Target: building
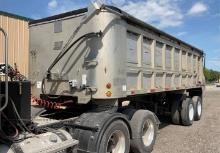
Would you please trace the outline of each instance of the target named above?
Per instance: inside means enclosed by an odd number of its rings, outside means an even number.
[[[7,32],[9,41],[8,45],[9,57],[9,63],[13,68],[16,62],[16,64],[20,73],[26,76],[28,76],[28,62],[29,42],[29,32],[28,23],[31,19],[13,14],[1,11],[0,12],[0,27],[4,29]],[[0,33],[0,63],[4,63],[4,38],[2,33]]]

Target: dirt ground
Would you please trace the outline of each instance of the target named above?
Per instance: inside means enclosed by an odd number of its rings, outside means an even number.
[[[205,100],[203,106],[203,115],[201,121],[195,121],[192,126],[188,127],[184,126],[173,125],[168,122],[162,122],[161,128],[158,135],[154,149],[153,153],[220,153],[220,88],[212,87],[206,87]]]

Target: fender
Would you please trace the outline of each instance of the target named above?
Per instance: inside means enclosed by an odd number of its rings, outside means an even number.
[[[131,132],[131,130],[129,122],[126,117],[126,116],[120,113],[114,112],[100,112],[98,113],[87,113],[83,114],[76,120],[75,125],[80,125],[77,127],[90,127],[88,128],[77,128],[73,129],[72,134],[73,138],[79,140],[79,142],[77,150],[80,153],[97,153],[100,146],[100,142],[103,134],[107,128],[112,122],[116,120],[120,120],[124,121],[127,125],[130,132]],[[98,129],[96,130],[86,130],[88,129]]]

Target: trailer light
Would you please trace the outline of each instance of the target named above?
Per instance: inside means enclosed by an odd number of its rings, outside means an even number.
[[[106,92],[106,96],[109,97],[113,96],[112,95],[111,91],[107,91],[109,92]]]
[[[150,92],[156,92],[156,89],[150,89]]]
[[[112,86],[111,83],[107,83],[109,84],[106,84],[106,88],[109,89],[111,89]]]
[[[135,91],[131,91],[131,94],[134,95],[135,93]]]

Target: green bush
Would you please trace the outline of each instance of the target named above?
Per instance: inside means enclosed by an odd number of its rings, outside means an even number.
[[[220,72],[212,70],[213,69],[209,69],[205,68],[204,71],[205,78],[207,83],[219,82],[220,76]]]

